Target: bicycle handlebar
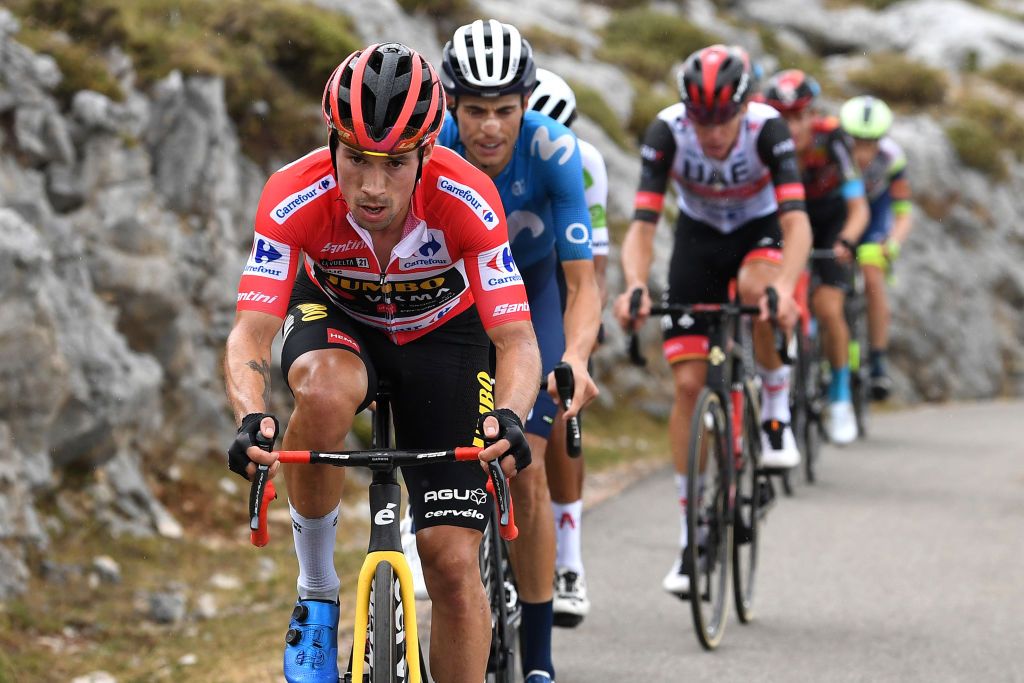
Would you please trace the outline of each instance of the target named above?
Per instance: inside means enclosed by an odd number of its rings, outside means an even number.
[[[574,377],[572,368],[569,363],[563,361],[554,366],[554,371],[557,389],[563,410],[571,408],[574,391]],[[578,415],[569,419],[566,428],[566,441],[568,455],[575,458],[580,457],[582,450],[582,433]]]
[[[475,447],[459,447],[445,451],[399,450],[395,449],[325,452],[308,450],[294,451],[276,451],[279,461],[288,464],[326,464],[341,467],[364,467],[376,471],[389,471],[399,466],[412,466],[436,462],[469,461],[477,460],[483,448]],[[276,498],[276,491],[273,482],[269,480],[269,466],[259,465],[251,484],[249,504],[250,518],[250,541],[259,548],[269,543],[269,528],[267,522],[267,512],[270,502]],[[500,535],[507,540],[514,540],[518,535],[518,529],[515,523],[513,504],[507,478],[497,461],[489,461],[488,465],[489,475],[487,490],[494,496],[499,515]],[[258,445],[265,450],[270,450],[257,438]]]
[[[760,316],[760,308],[756,306],[731,303],[706,303],[684,304],[673,303],[651,306],[650,315],[656,315],[729,316]],[[778,324],[778,292],[771,286],[765,289],[768,297],[769,314],[772,324],[777,350],[784,365],[789,365],[793,362],[789,354],[785,336]],[[647,364],[646,359],[640,351],[637,330],[631,332],[629,344],[629,354],[631,362],[641,368]],[[642,290],[638,288],[631,293],[629,311],[631,320],[636,320],[642,299]]]

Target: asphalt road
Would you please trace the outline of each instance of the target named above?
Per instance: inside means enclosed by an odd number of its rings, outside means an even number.
[[[751,625],[740,625],[733,607],[722,645],[713,654],[703,651],[694,634],[688,604],[661,592],[660,583],[676,552],[678,517],[671,475],[667,467],[588,512],[584,518],[584,556],[592,604],[591,616],[575,630],[555,629],[555,660],[559,683],[734,681],[1024,681],[1024,403],[1001,402],[924,408],[873,417],[870,438],[844,449],[826,447],[816,485],[802,485],[772,509],[763,532],[756,617]]]

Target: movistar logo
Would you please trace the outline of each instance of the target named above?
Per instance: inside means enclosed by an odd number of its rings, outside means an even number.
[[[559,165],[565,165],[572,157],[576,148],[576,137],[571,133],[566,133],[553,140],[547,127],[542,126],[537,128],[530,145],[531,154],[539,155],[545,162],[560,152],[560,157],[556,160]]]

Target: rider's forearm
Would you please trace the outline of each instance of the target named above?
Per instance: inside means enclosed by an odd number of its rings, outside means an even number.
[[[227,341],[224,365],[226,391],[236,422],[240,423],[243,417],[251,413],[264,413],[268,411],[271,385],[271,346],[273,334],[267,335],[254,334],[237,326],[232,331]]]
[[[646,286],[653,257],[653,244],[656,224],[645,221],[633,220],[630,225],[622,246],[621,254],[624,279],[627,291],[639,286]]]
[[[607,278],[606,276],[608,257],[601,255],[595,255],[594,259],[595,275],[599,292],[600,306],[603,311],[608,298],[607,285]]]
[[[903,214],[898,214],[894,217],[893,226],[891,234],[891,239],[902,245],[905,241],[912,229],[912,223],[911,214],[908,212]]]
[[[563,320],[566,343],[564,359],[585,362],[594,348],[600,324],[601,305],[600,294],[593,272],[590,268],[582,268],[582,261],[578,265],[574,264],[572,272],[566,266],[566,308]]]
[[[812,242],[810,223],[806,212],[794,210],[783,213],[779,218],[783,240],[783,256],[778,283],[787,288],[789,292],[793,291],[806,265]]]
[[[495,394],[495,407],[512,409],[525,423],[528,414],[536,401],[541,378],[541,362],[535,334],[529,322],[523,324],[513,323],[505,325],[501,335],[491,335],[496,351]]]
[[[843,227],[840,233],[840,238],[856,246],[866,230],[870,219],[870,209],[867,202],[863,197],[847,200],[847,216]]]

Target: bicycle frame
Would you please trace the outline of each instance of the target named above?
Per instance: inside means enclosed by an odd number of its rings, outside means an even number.
[[[335,452],[299,451],[277,451],[281,463],[328,464],[344,467],[366,467],[374,473],[368,491],[371,523],[368,547],[357,581],[351,670],[348,681],[362,683],[366,655],[371,593],[376,570],[382,562],[390,565],[399,584],[406,644],[405,657],[409,683],[427,683],[422,676],[412,572],[402,550],[398,518],[402,493],[395,474],[396,467],[428,464],[432,462],[473,461],[479,459],[480,447],[461,447],[444,451],[411,451],[390,449],[390,406],[386,393],[380,393],[374,415],[372,450]],[[274,484],[269,479],[269,467],[260,465],[252,482],[249,503],[251,542],[258,547],[268,544],[267,508],[276,495]],[[502,537],[512,541],[518,534],[509,490],[505,476],[497,462],[488,462],[490,476],[486,489],[495,498]]]

